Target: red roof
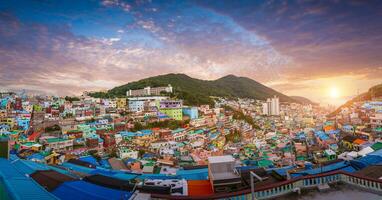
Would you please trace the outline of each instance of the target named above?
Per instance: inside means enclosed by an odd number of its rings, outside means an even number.
[[[39,137],[41,133],[42,132],[36,132],[32,133],[29,137],[28,135],[28,140],[31,141],[33,141],[37,139],[37,137]]]
[[[366,141],[361,139],[357,139],[352,142],[359,145],[360,145],[364,144]]]
[[[187,181],[188,187],[188,192],[189,196],[205,196],[212,195],[214,194],[211,184],[209,180],[189,180]]]

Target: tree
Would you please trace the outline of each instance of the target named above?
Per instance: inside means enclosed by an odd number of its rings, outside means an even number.
[[[134,128],[131,130],[134,132],[139,131],[144,129],[144,126],[139,122],[134,122]]]
[[[77,97],[74,97],[66,96],[65,99],[67,101],[74,102],[72,101],[77,101],[81,100]]]

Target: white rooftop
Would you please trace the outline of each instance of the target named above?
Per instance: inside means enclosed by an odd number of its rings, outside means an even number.
[[[210,163],[222,163],[229,162],[233,162],[236,160],[231,156],[233,155],[225,155],[223,156],[216,156],[208,157],[209,164]]]

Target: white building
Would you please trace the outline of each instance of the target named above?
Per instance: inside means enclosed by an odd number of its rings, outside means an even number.
[[[161,95],[162,92],[171,93],[173,92],[173,89],[171,85],[170,84],[166,87],[146,87],[142,89],[134,90],[128,90],[126,94],[128,96],[144,96],[157,95]]]
[[[143,100],[129,100],[128,105],[129,110],[133,112],[137,112],[144,111],[145,103],[145,101]]]
[[[140,152],[132,150],[131,150],[127,148],[119,148],[116,153],[117,153],[117,156],[121,159],[131,158],[136,159],[138,158],[138,153]]]
[[[376,113],[375,116],[370,117],[370,123],[373,128],[382,127],[382,113]]]
[[[280,107],[279,98],[275,96],[272,98],[268,98],[267,101],[262,104],[263,110],[263,115],[280,115]]]

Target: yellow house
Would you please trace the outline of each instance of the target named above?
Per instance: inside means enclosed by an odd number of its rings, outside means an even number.
[[[127,105],[127,102],[126,98],[116,98],[116,104],[118,109],[125,109]]]
[[[353,136],[346,136],[344,137],[343,137],[341,141],[343,146],[344,147],[349,150],[353,150],[354,146],[353,142],[357,139]]]
[[[2,124],[6,124],[10,126],[9,127],[13,128],[15,125],[15,119],[13,118],[8,117],[6,118],[2,118],[1,121]]]

